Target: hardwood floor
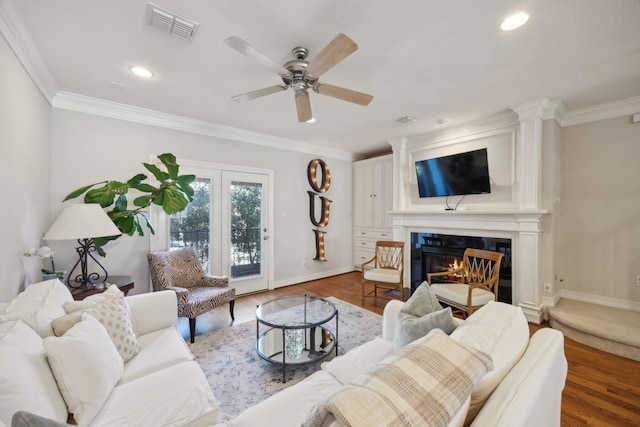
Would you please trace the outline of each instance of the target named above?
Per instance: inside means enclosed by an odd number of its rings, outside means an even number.
[[[640,362],[635,361],[600,351],[565,338],[565,353],[568,363],[568,373],[562,400],[562,426],[570,427],[579,426],[640,426]],[[258,304],[278,296],[306,294],[323,297],[332,296],[361,307],[361,273],[355,272],[323,279],[307,282],[270,291],[237,297],[235,305],[235,324],[255,319],[255,309]],[[223,328],[229,325],[229,314],[226,306],[198,317],[196,333],[200,334]],[[381,315],[388,298],[379,297],[375,300],[369,297],[365,303],[365,308]],[[184,338],[188,337],[188,319],[180,319],[179,326]],[[531,333],[544,326],[530,324]]]

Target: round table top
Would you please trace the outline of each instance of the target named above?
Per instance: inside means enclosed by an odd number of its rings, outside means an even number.
[[[276,298],[259,305],[256,310],[256,316],[257,320],[264,324],[269,326],[287,329],[296,329],[320,325],[324,324],[336,315],[337,309],[333,303],[320,297],[303,295],[301,296],[288,296]]]

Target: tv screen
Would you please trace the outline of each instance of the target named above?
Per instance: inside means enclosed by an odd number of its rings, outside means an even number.
[[[478,150],[415,162],[416,168],[419,197],[438,197],[460,195],[490,193],[490,186],[487,153],[486,148]]]

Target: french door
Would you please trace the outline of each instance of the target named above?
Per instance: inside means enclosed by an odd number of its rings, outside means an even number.
[[[196,174],[196,181],[191,185],[194,189],[194,199],[185,210],[175,215],[165,216],[159,208],[152,212],[152,221],[156,224],[156,234],[151,236],[151,250],[171,250],[186,247],[194,247],[205,270],[212,275],[226,275],[238,294],[242,294],[269,289],[270,278],[272,273],[270,266],[270,194],[269,189],[273,174],[269,171],[241,170],[237,168],[182,160],[180,174]]]
[[[269,198],[268,177],[260,174],[223,171],[222,176],[222,199],[224,205],[222,211],[222,253],[223,269],[228,271],[229,278],[234,284],[239,294],[264,290],[268,289],[269,229],[268,209],[264,209]]]

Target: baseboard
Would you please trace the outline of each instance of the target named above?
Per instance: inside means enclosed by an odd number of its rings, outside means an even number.
[[[314,280],[324,279],[325,278],[342,274],[348,273],[360,270],[352,266],[339,269],[332,270],[301,276],[280,281],[274,282],[271,288],[272,289],[298,284]]]
[[[612,307],[622,309],[640,312],[640,303],[638,302],[613,298],[604,296],[589,294],[581,292],[566,290],[561,290],[560,293],[561,298],[563,298]]]

